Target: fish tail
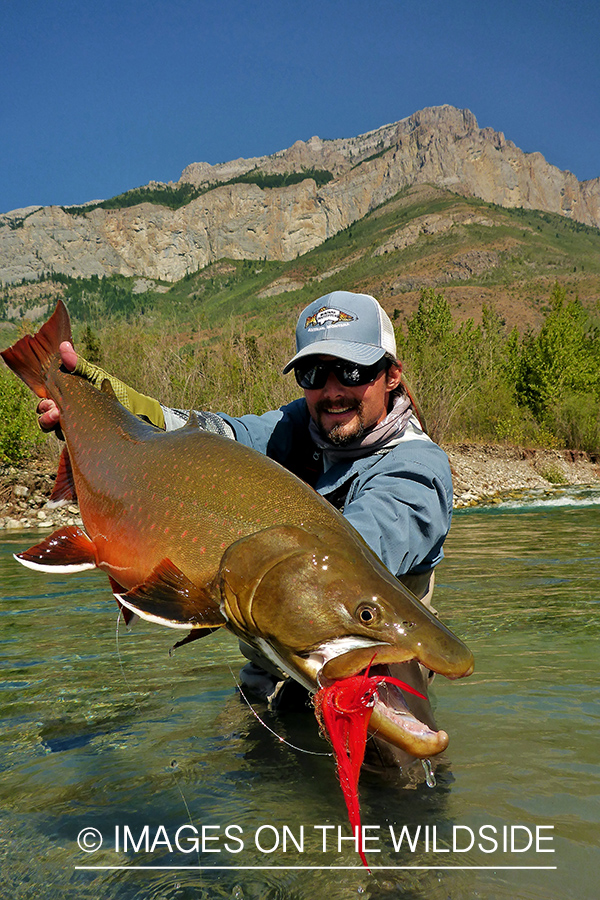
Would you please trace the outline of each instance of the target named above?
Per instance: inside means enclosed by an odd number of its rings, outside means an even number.
[[[1,356],[10,369],[38,396],[44,398],[48,396],[44,375],[52,358],[59,353],[59,346],[64,341],[72,341],[71,328],[67,308],[59,298],[55,311],[35,335],[26,335],[11,347],[1,352]]]

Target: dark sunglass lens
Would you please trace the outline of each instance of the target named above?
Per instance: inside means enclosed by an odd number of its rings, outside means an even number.
[[[364,367],[353,363],[347,362],[341,364],[334,370],[341,383],[346,386],[359,386],[362,384],[367,383],[363,380],[365,369],[371,367]]]
[[[378,375],[388,364],[384,358],[373,365],[364,365],[349,363],[341,364],[336,374],[343,385],[351,387],[363,386],[372,382],[376,379]]]
[[[296,380],[299,386],[305,389],[317,389],[322,387],[326,380],[327,376],[323,377],[324,371],[324,366],[313,362],[298,365],[294,368]]]
[[[368,384],[376,379],[378,375],[387,365],[385,358],[368,367],[347,361],[307,361],[297,364],[294,368],[295,377],[298,384],[302,389],[313,390],[322,389],[325,385],[330,373],[333,372],[341,384],[347,387],[356,387]]]

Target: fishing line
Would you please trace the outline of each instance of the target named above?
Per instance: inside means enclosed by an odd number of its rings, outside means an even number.
[[[120,608],[117,612],[116,627],[115,635],[116,649],[118,659],[121,671],[122,677],[126,685],[127,689],[130,693],[133,693],[130,686],[126,676],[124,667],[122,659],[120,652],[119,641],[119,623],[121,616],[121,611]]]
[[[176,761],[172,761],[171,766],[173,773],[174,779],[183,803],[186,810],[189,822],[191,826],[195,829],[195,825],[189,807],[178,780],[175,768],[178,765]],[[200,865],[200,856],[199,849],[197,844],[196,851],[198,861],[198,865]]]
[[[283,744],[299,752],[311,755],[331,757],[333,752],[313,751],[298,746],[288,741],[271,728],[260,716],[249,701],[235,675],[229,663],[228,667],[238,691],[248,707],[254,716],[264,728],[277,738],[278,742]]]
[[[123,680],[126,686],[127,691],[132,695],[134,706],[138,713],[141,712],[141,708],[136,697],[136,695],[129,682],[126,674],[123,661],[120,653],[119,640],[119,624],[121,617],[121,610],[119,609],[117,613],[115,637],[116,647],[116,651]]]
[[[119,609],[117,613],[115,637],[116,643],[116,650],[122,676],[128,690],[134,697],[134,704],[139,713],[141,709],[136,699],[133,691],[126,676],[123,661],[120,653],[119,642],[119,625],[121,618],[121,610]],[[191,826],[195,827],[193,818],[188,804],[178,779],[176,770],[177,762],[172,760],[171,765],[173,772],[174,781],[184,806]],[[200,865],[200,855],[197,849],[198,864]]]

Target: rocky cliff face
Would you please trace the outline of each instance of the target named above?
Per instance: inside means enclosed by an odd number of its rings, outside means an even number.
[[[30,208],[0,215],[0,280],[8,283],[35,278],[48,271],[84,276],[111,274],[137,275],[173,281],[222,257],[289,260],[314,248],[411,184],[430,183],[463,195],[471,195],[502,206],[533,208],[557,213],[600,228],[600,178],[581,183],[571,174],[548,164],[540,153],[525,154],[492,128],[480,129],[471,112],[447,106],[426,109],[398,122],[354,138],[325,141],[315,137],[271,156],[220,164],[194,163],[184,170],[179,183],[216,186],[176,212],[147,202],[121,211],[96,209],[82,215],[73,215],[58,207]],[[267,173],[299,172],[311,168],[329,170],[335,178],[319,188],[311,178],[284,188],[263,189],[251,184],[223,184],[254,169]]]

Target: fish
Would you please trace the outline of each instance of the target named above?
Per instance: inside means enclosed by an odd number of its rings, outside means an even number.
[[[193,412],[183,428],[167,433],[136,417],[118,402],[107,380],[100,390],[61,366],[59,344],[72,339],[68,311],[60,299],[53,313],[36,335],[26,335],[0,355],[38,397],[52,397],[60,413],[59,425],[65,442],[51,501],[78,501],[83,527],[65,526],[15,557],[25,566],[41,572],[78,572],[95,568],[105,573],[126,621],[134,616],[187,633],[179,645],[225,627],[314,694],[322,687],[367,671],[386,676],[399,666],[406,669],[402,679],[416,688],[421,667],[452,679],[470,675],[474,664],[471,650],[388,571],[347,520],[314,490],[276,462],[234,440],[200,430]],[[428,701],[412,698],[421,705],[414,713],[402,692],[384,684],[377,693],[368,724],[369,733],[416,760],[436,756],[447,747],[449,736],[435,726]]]

